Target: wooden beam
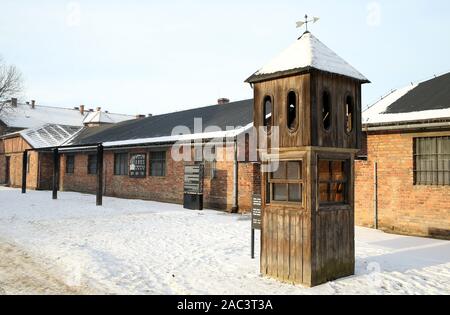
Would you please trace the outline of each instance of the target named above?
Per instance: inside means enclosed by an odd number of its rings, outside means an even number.
[[[58,189],[59,169],[59,153],[57,148],[56,148],[54,149],[53,150],[53,189],[52,196],[53,200],[56,200],[57,198]]]
[[[26,193],[27,183],[27,177],[28,159],[28,152],[26,149],[23,153],[22,178],[22,194],[24,194]]]
[[[103,188],[103,147],[101,144],[97,146],[97,178],[96,199],[96,205],[98,206],[102,206]]]

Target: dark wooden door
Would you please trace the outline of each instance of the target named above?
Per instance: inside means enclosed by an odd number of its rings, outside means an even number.
[[[5,183],[8,187],[10,184],[10,157],[6,157],[5,172]]]

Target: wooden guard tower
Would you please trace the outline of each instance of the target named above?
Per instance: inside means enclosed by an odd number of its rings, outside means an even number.
[[[361,145],[361,84],[369,82],[365,77],[322,43],[309,32],[305,32],[296,42],[247,80],[254,88],[254,121],[259,137],[268,137],[268,149],[258,149],[262,165],[271,165],[272,169],[262,174],[262,196],[263,202],[261,268],[263,274],[286,282],[313,286],[354,274],[355,255],[354,244],[354,158]],[[273,136],[278,133],[277,144]]]

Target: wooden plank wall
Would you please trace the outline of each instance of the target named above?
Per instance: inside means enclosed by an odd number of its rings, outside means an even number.
[[[261,267],[262,273],[285,282],[294,283],[305,283],[309,282],[310,276],[308,273],[309,268],[305,268],[309,261],[310,256],[308,231],[309,219],[304,211],[281,210],[276,208],[271,209],[269,208],[263,212],[263,230],[264,230],[262,242]]]
[[[274,126],[279,126],[280,138],[280,147],[288,148],[306,146],[310,145],[310,132],[311,128],[310,121],[310,74],[305,74],[300,76],[296,76],[258,83],[254,88],[254,123],[256,128],[262,125],[263,117],[263,103],[266,96],[270,96],[273,101],[273,110]],[[289,130],[287,126],[287,108],[288,94],[291,90],[297,93],[297,112],[298,128],[294,131]]]
[[[354,231],[352,210],[350,208],[346,210],[333,210],[321,211],[316,215],[313,233],[313,237],[316,241],[313,250],[314,254],[313,275],[313,284],[319,284],[338,279],[342,277],[349,276],[354,274]]]
[[[6,154],[21,153],[27,149],[31,149],[31,147],[22,137],[18,136],[13,138],[4,139],[4,153]]]
[[[342,277],[352,275],[354,271],[354,193],[353,150],[360,148],[361,114],[361,91],[360,82],[337,75],[314,71],[306,74],[257,83],[254,88],[254,117],[255,127],[261,126],[263,121],[263,100],[267,94],[273,98],[273,115],[274,125],[280,127],[280,159],[302,159],[305,165],[304,182],[304,205],[285,205],[275,202],[263,205],[261,272],[266,275],[287,282],[312,286]],[[348,159],[350,164],[348,204],[328,207],[319,206],[318,196],[317,167],[318,156],[326,152],[315,147],[328,148],[330,152],[326,153],[329,158]],[[298,109],[299,129],[293,132],[289,130],[286,124],[287,96],[292,89],[299,95]],[[322,124],[322,97],[324,89],[330,93],[331,100],[332,125],[329,131],[325,131]],[[347,95],[352,97],[354,105],[354,129],[349,135],[345,130],[345,104]],[[267,174],[264,173],[262,183],[263,201],[265,201],[266,181]]]
[[[311,228],[313,257],[311,262],[312,274],[312,281],[313,285],[320,284],[354,274],[355,255],[354,246],[354,163],[353,154],[321,153],[312,152],[311,157],[311,174],[310,179],[313,190],[312,197],[315,201],[315,205],[312,208],[312,223]],[[348,202],[344,205],[320,205],[318,193],[317,172],[317,166],[319,158],[328,159],[347,159],[349,163],[348,168]]]
[[[340,148],[359,149],[361,145],[360,133],[361,129],[361,88],[359,82],[345,77],[319,72],[314,72],[311,77],[312,123],[312,145],[315,146]],[[322,122],[322,104],[324,91],[329,91],[331,99],[331,106],[332,124],[330,130],[324,130]],[[353,130],[349,135],[345,131],[345,105],[347,94],[353,98],[355,118],[354,116],[354,126]]]
[[[310,74],[306,74],[267,81],[255,84],[254,91],[254,119],[255,127],[261,126],[263,119],[263,104],[265,96],[271,96],[273,101],[273,125],[279,127],[280,137],[280,148],[291,148],[309,146],[315,146],[339,148],[357,149],[361,147],[361,98],[361,86],[358,81],[337,75],[315,71]],[[287,96],[290,91],[296,91],[298,98],[298,109],[297,113],[299,122],[297,131],[291,132],[286,125]],[[331,98],[332,125],[329,131],[324,130],[322,122],[322,100],[324,91],[329,91]],[[347,96],[351,96],[354,104],[354,130],[348,135],[345,131],[345,104]]]

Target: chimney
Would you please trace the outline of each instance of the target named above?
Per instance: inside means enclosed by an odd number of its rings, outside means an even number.
[[[96,110],[98,112],[102,111],[101,110],[101,107],[97,107]]]
[[[230,100],[227,98],[219,98],[217,102],[218,102],[219,105],[222,105],[230,103]]]
[[[12,98],[11,101],[11,106],[13,107],[17,107],[18,102],[17,98]]]
[[[35,100],[31,100],[31,108],[34,109],[35,109],[36,101]]]
[[[83,114],[84,116],[85,109],[85,105],[80,105],[79,109],[82,116]]]
[[[141,119],[145,118],[145,115],[136,115],[136,119]]]

